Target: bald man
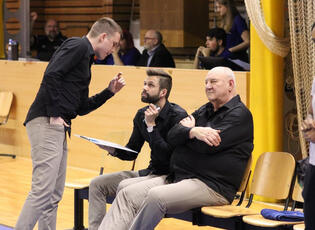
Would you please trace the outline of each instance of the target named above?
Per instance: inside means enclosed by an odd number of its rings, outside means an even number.
[[[162,35],[159,31],[155,30],[149,30],[145,33],[144,40],[144,48],[145,48],[137,64],[137,66],[159,67],[175,67],[175,64],[172,56],[163,43],[163,39]]]
[[[149,230],[155,228],[166,213],[174,214],[179,213],[202,206],[225,205],[232,202],[240,184],[249,158],[253,149],[253,123],[251,113],[241,101],[235,89],[236,82],[233,71],[226,67],[216,67],[209,71],[205,79],[205,92],[209,102],[202,106],[191,115],[183,119],[168,132],[168,141],[174,148],[170,163],[170,175],[157,177],[131,185],[126,186],[119,191],[108,213],[104,218],[100,229],[113,230],[122,230],[126,229],[139,230]]]

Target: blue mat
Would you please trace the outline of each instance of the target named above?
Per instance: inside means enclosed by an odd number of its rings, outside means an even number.
[[[1,225],[0,223],[0,230],[13,230],[13,228],[11,227],[5,226],[7,225]]]

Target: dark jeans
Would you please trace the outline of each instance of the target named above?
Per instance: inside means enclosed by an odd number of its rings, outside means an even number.
[[[315,166],[314,166],[310,164],[307,170],[304,186],[303,193],[302,193],[304,200],[304,207],[305,225],[305,229],[308,230],[314,230],[315,228]]]

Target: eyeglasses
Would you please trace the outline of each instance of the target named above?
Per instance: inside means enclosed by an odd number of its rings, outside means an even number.
[[[151,37],[144,37],[144,40],[150,40],[155,39],[157,38]]]

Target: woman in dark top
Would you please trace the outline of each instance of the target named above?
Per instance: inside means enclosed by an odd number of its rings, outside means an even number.
[[[240,15],[234,4],[234,0],[215,0],[215,4],[216,10],[219,14],[221,18],[221,21],[219,27],[223,28],[226,31],[227,35],[226,47],[231,54],[231,59],[239,59],[246,62],[249,62],[248,54],[246,52],[248,48],[250,43],[249,36],[249,31],[246,23],[244,19]]]
[[[94,59],[96,64],[115,65],[136,65],[140,56],[140,53],[137,48],[134,47],[134,44],[133,39],[131,33],[127,30],[123,30],[123,34],[121,39],[120,41],[120,45],[113,53],[109,55],[103,60]]]

